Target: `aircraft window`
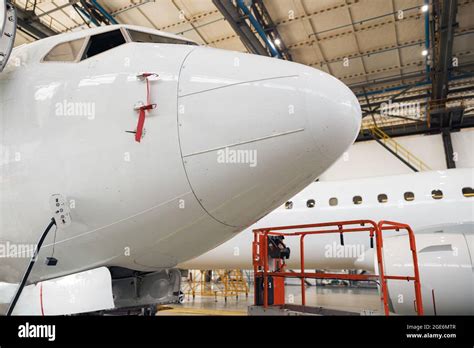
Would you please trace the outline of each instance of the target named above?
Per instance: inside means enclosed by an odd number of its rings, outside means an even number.
[[[353,203],[356,205],[362,204],[362,197],[360,196],[354,196],[353,199]]]
[[[381,203],[386,203],[388,200],[388,196],[385,194],[379,194],[378,197],[378,202]]]
[[[197,45],[196,43],[184,40],[183,40],[161,36],[133,30],[128,30],[130,37],[133,42],[148,43],[155,43],[172,44],[193,45]]]
[[[337,206],[338,204],[338,199],[334,197],[332,197],[331,199],[330,197],[329,204],[331,206]]]
[[[432,193],[432,198],[435,199],[442,199],[443,197],[443,192],[440,190],[432,190],[431,195]]]
[[[474,191],[472,187],[466,187],[462,189],[462,194],[463,192],[464,197],[474,197]]]
[[[85,39],[84,38],[76,40],[62,43],[57,45],[44,57],[43,61],[56,62],[72,62],[76,60],[83,46]]]
[[[313,199],[309,199],[306,204],[307,204],[308,209],[309,208],[313,208],[315,205],[315,200]]]
[[[113,31],[107,32],[95,35],[90,38],[88,46],[82,58],[82,60],[89,58],[119,46],[126,43],[126,41],[122,34],[121,30],[115,30]]]
[[[416,198],[415,197],[413,192],[405,192],[404,195],[404,199],[407,201],[412,201]]]
[[[292,209],[293,207],[293,202],[291,201],[287,201],[285,204],[285,209]]]

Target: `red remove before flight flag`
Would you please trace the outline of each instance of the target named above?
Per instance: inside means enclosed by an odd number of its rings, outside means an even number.
[[[149,77],[152,76],[158,77],[158,74],[154,73],[143,73],[137,76],[140,79],[144,79],[146,82],[147,99],[147,104],[136,108],[139,112],[139,115],[137,127],[135,134],[135,139],[137,142],[141,142],[145,122],[146,112],[155,108],[156,108],[156,104],[151,104],[150,89],[150,82]]]

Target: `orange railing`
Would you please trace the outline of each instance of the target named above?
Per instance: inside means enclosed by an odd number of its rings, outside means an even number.
[[[385,314],[389,315],[387,280],[402,280],[414,282],[415,298],[415,308],[418,315],[423,315],[423,307],[414,233],[409,225],[390,221],[380,221],[378,224],[370,220],[354,220],[346,221],[275,227],[262,228],[253,230],[254,234],[254,240],[252,245],[255,285],[258,277],[263,277],[263,306],[268,308],[268,287],[269,277],[282,278],[300,278],[301,282],[302,305],[306,306],[305,283],[305,278],[320,279],[335,279],[361,281],[373,281],[379,279],[380,283],[383,305]],[[339,233],[342,242],[344,233],[359,233],[368,231],[372,245],[374,236],[377,253],[378,274],[344,274],[313,272],[305,272],[304,241],[307,235]],[[383,232],[389,230],[406,230],[408,234],[410,247],[412,253],[414,272],[413,276],[386,275],[384,271],[383,254]],[[268,240],[269,236],[300,237],[300,272],[286,272],[284,261],[275,272],[269,270]],[[298,230],[295,232],[281,232],[288,230]],[[257,303],[257,291],[255,291],[255,303]]]

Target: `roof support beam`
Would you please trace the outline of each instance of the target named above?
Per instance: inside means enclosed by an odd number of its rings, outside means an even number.
[[[55,12],[71,6],[79,1],[80,0],[68,0],[70,1],[53,9],[42,13],[36,16],[36,18],[40,18],[47,15],[50,15]]]
[[[276,26],[270,16],[269,13],[262,0],[249,0],[251,1],[237,0],[233,1],[229,0],[212,0],[214,4],[234,30],[248,50],[250,52],[255,54],[292,60],[291,55],[283,42]]]
[[[362,96],[365,94],[358,91],[363,89],[368,88],[372,87],[372,88],[376,85],[393,83],[394,82],[401,82],[402,80],[417,79],[422,78],[424,81],[425,75],[425,70],[420,70],[415,72],[409,73],[402,76],[400,75],[393,75],[386,78],[374,79],[368,80],[370,81],[360,83],[350,84],[347,86],[355,92],[360,93],[356,96]],[[383,92],[383,89],[380,91]]]
[[[448,98],[446,102],[451,102],[453,101],[474,98],[472,94],[465,94],[468,93],[473,93],[474,91],[471,85],[466,87],[461,87],[456,89],[451,92],[454,93],[461,93],[462,95],[457,97],[453,96]],[[396,101],[400,103],[403,102],[410,102],[425,99],[430,96],[424,88],[423,90],[419,91],[415,94],[409,96],[403,97],[398,97]],[[372,100],[370,104],[365,103],[361,102],[361,108],[369,111],[368,108],[377,108],[377,110],[380,108],[382,103],[386,102],[385,98],[380,101],[376,101]],[[425,100],[419,103],[424,105],[428,102]],[[364,97],[363,93],[360,97]],[[386,99],[390,99],[390,95],[389,97]]]
[[[396,137],[413,135],[426,134],[433,134],[432,130],[428,126],[426,123],[409,123],[395,126],[383,127],[379,127],[391,137]],[[355,142],[364,141],[369,141],[373,139],[369,131],[362,130]],[[467,128],[474,127],[474,117],[466,118],[459,128],[462,129]]]
[[[433,0],[434,35],[433,46],[433,54],[434,62],[432,72],[432,92],[429,109],[428,125],[432,128],[436,128],[441,129],[446,163],[448,168],[454,168],[455,164],[453,158],[453,149],[450,131],[463,121],[463,108],[456,110],[445,107],[449,90],[449,74],[452,68],[452,55],[455,29],[457,12],[457,1],[447,0]]]
[[[389,97],[388,100],[391,103],[398,101],[405,93],[417,85],[415,84],[411,84],[403,89],[395,95]],[[367,116],[372,115],[376,112],[380,109],[383,103],[380,103],[376,106],[371,106],[368,99],[367,93],[365,93],[365,97],[370,111],[362,115],[363,118]],[[374,123],[375,125],[375,121],[374,119]]]
[[[265,56],[269,56],[269,53],[262,43],[255,35],[250,27],[240,14],[239,9],[234,5],[232,1],[226,0],[212,0],[214,4],[217,8],[222,14],[238,35],[242,42],[251,53],[257,54]]]
[[[279,32],[276,25],[270,15],[263,1],[264,0],[254,0],[252,7],[254,11],[255,15],[257,19],[262,25],[265,31],[270,37],[273,43],[278,42],[279,39],[279,45],[275,44],[275,48],[278,52],[282,58],[292,61],[293,59]]]
[[[450,130],[446,128],[442,130],[442,136],[445,154],[446,163],[448,169],[455,168],[456,168],[456,166],[454,160],[454,153],[451,135],[451,131]]]
[[[266,48],[270,56],[275,57],[282,58],[280,53],[275,46],[270,40],[262,24],[259,20],[254,14],[252,10],[253,8],[247,6],[247,2],[244,2],[244,0],[236,0],[237,6],[245,15],[252,25],[261,39],[266,45]],[[250,2],[253,6],[253,2],[252,0]]]
[[[58,34],[58,33],[53,30],[39,21],[39,19],[35,19],[36,17],[34,11],[27,11],[17,6],[15,6],[17,12],[17,16],[18,24],[19,29],[25,32],[29,35],[37,39],[41,39]]]
[[[448,93],[448,74],[452,64],[452,55],[454,36],[454,25],[456,24],[457,6],[457,1],[447,0],[443,0],[442,3],[438,0],[433,1],[435,13],[434,14],[438,19],[436,30],[436,37],[433,43],[433,53],[435,61],[434,63],[433,82],[432,86],[433,90],[432,100],[441,100],[445,99]]]

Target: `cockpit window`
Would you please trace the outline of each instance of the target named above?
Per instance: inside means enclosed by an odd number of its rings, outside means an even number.
[[[72,62],[76,60],[83,46],[85,39],[84,38],[76,40],[62,43],[57,45],[44,57],[43,61],[56,62]]]
[[[157,35],[133,30],[128,30],[130,37],[133,42],[150,43],[176,44],[187,45],[197,45],[196,43],[184,40]]]
[[[112,31],[103,33],[92,36],[89,41],[88,46],[85,51],[82,60],[89,58],[121,45],[127,43],[121,31],[119,30],[114,30]]]

